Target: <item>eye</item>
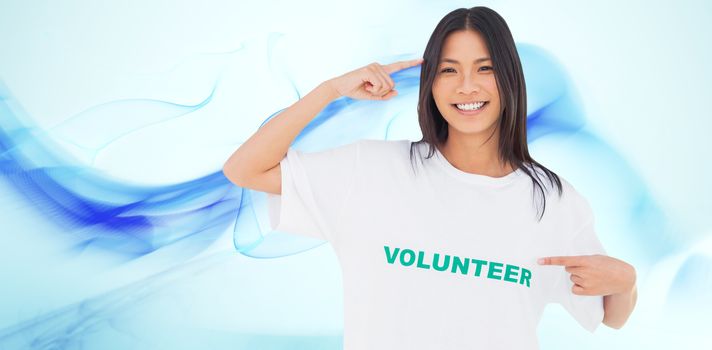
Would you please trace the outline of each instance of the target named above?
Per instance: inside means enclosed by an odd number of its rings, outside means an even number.
[[[441,73],[444,73],[448,71],[448,70],[451,71],[455,71],[451,68],[446,68],[442,70],[441,69]]]
[[[493,67],[489,66],[484,66],[480,68],[488,68],[488,70],[493,70]]]

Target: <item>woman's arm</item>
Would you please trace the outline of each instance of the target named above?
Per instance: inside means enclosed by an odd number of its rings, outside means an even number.
[[[262,126],[230,156],[223,167],[223,173],[230,181],[239,186],[270,193],[281,194],[281,177],[280,162],[287,153],[290,146],[296,137],[317,114],[333,100],[341,96],[346,96],[354,99],[387,100],[396,95],[395,84],[389,74],[403,69],[421,64],[423,59],[400,61],[383,66],[375,62],[322,83],[313,90]]]
[[[631,291],[608,295],[604,295],[604,305],[605,313],[603,323],[608,326],[615,329],[620,329],[626,322],[634,308],[637,300],[637,288],[634,284]]]
[[[289,147],[296,137],[321,110],[332,101],[339,97],[339,93],[333,88],[329,80],[320,84],[314,89],[282,112],[275,116],[261,127],[232,154],[223,166],[223,173],[230,181],[239,186],[276,194],[281,194],[281,176],[279,164],[287,152]]]
[[[592,255],[543,257],[537,262],[542,265],[558,265],[565,266],[565,271],[570,273],[570,278],[573,283],[572,293],[579,295],[604,295],[604,317],[602,321],[605,325],[618,330],[623,327],[633,310],[637,300],[637,289],[636,285],[637,273],[635,269],[631,264],[616,258],[601,254]]]

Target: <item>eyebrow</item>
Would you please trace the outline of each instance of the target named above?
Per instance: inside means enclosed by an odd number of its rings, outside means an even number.
[[[459,64],[460,62],[454,59],[448,58],[444,58],[440,61],[443,62],[447,62],[452,63]],[[490,60],[490,58],[488,57],[482,57],[475,60],[474,59],[474,63],[478,63]]]

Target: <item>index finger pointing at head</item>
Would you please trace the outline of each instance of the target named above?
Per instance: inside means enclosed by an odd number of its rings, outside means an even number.
[[[395,62],[384,66],[384,70],[389,74],[400,70],[419,65],[423,62],[423,58],[418,58],[418,59],[402,61]]]

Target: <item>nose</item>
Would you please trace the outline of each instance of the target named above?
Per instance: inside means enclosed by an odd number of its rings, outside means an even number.
[[[476,79],[473,79],[468,76],[465,76],[461,83],[457,88],[455,92],[465,94],[467,95],[481,91],[480,90],[480,86]]]

